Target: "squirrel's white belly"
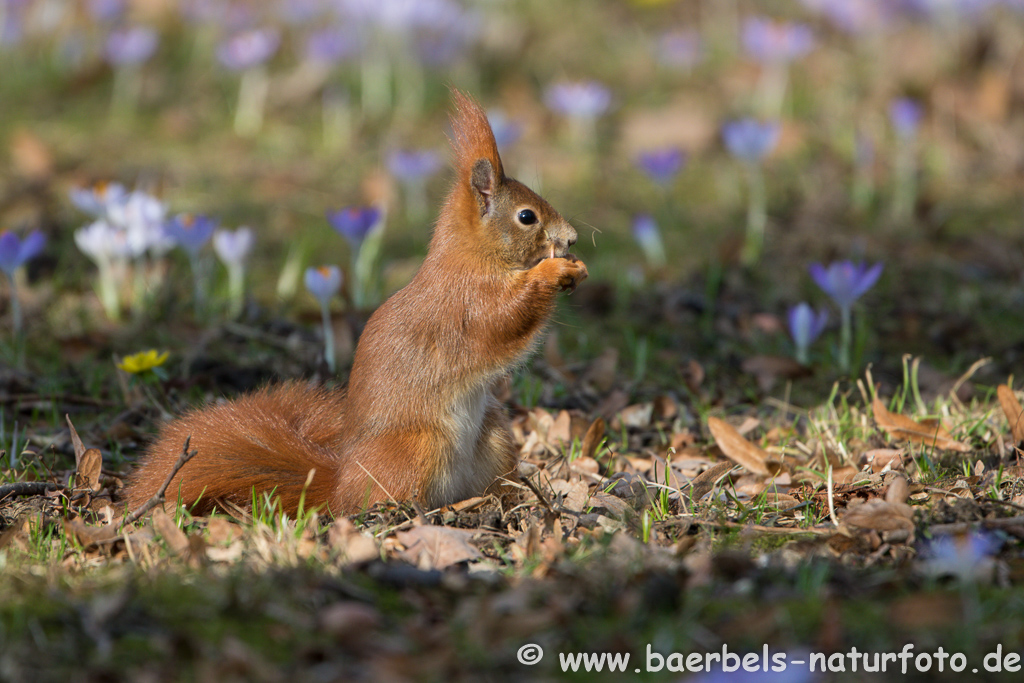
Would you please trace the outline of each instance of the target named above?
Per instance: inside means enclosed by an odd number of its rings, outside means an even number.
[[[437,487],[430,497],[433,500],[443,500],[446,505],[481,493],[494,477],[489,468],[482,468],[477,459],[476,451],[482,431],[484,416],[487,408],[489,397],[487,384],[483,384],[464,394],[451,404],[448,421],[452,446],[446,467],[437,482]]]

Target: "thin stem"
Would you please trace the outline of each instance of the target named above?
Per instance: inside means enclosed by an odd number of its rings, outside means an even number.
[[[330,372],[334,373],[336,369],[335,349],[334,340],[333,329],[329,307],[329,302],[323,302],[321,306],[324,343],[325,360]]]
[[[740,259],[744,265],[751,266],[759,260],[763,249],[765,227],[767,220],[765,183],[761,166],[755,163],[747,163],[749,189],[746,236]]]
[[[839,353],[839,367],[842,372],[847,373],[850,371],[850,354],[852,343],[852,310],[849,306],[841,308],[841,323]]]
[[[193,277],[194,293],[193,307],[195,320],[197,321],[201,320],[205,304],[205,291],[203,274],[199,254],[190,252],[188,256]]]
[[[11,272],[8,277],[10,285],[11,303],[11,307],[13,322],[13,330],[15,339],[21,338],[22,330],[22,313],[19,296],[17,289],[16,279]]]
[[[229,284],[229,317],[232,319],[239,317],[242,311],[244,303],[244,266],[232,264],[228,266]]]
[[[99,274],[98,292],[101,303],[108,318],[112,321],[117,321],[120,317],[120,304],[118,290],[118,284],[112,264],[108,258],[101,258],[97,263]]]
[[[801,344],[797,344],[795,356],[797,361],[801,365],[805,366],[809,365],[809,349],[808,345]]]

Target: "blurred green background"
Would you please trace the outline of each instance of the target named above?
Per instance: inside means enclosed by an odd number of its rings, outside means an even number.
[[[122,322],[112,326],[95,301],[95,265],[75,246],[74,232],[93,220],[69,201],[70,190],[113,181],[158,197],[170,217],[182,211],[210,215],[226,228],[249,225],[257,236],[247,279],[252,302],[246,320],[280,317],[315,327],[317,306],[301,286],[301,268],[338,263],[351,283],[351,248],[324,217],[329,210],[372,204],[387,211],[375,276],[382,296],[408,281],[425,252],[433,216],[451,178],[444,163],[418,181],[402,182],[390,161],[398,150],[432,151],[445,160],[449,84],[473,93],[502,125],[506,170],[536,189],[575,224],[592,278],[562,305],[554,330],[570,359],[586,363],[615,346],[626,374],[639,381],[678,383],[691,357],[726,373],[753,356],[793,354],[784,316],[801,299],[826,309],[830,301],[808,276],[808,264],[844,259],[884,263],[882,280],[859,303],[855,371],[870,361],[898,372],[903,353],[920,353],[945,371],[961,371],[980,356],[995,356],[994,370],[1011,371],[1024,349],[1024,239],[1020,224],[1024,134],[1024,8],[1016,0],[586,1],[327,0],[228,2],[3,0],[0,22],[0,230],[43,231],[49,240],[44,254],[30,263],[22,292],[29,316],[28,337],[71,358],[139,350],[144,343],[182,347],[217,316],[191,327],[189,265],[180,249],[146,256],[140,266],[164,273]],[[744,163],[723,144],[723,125],[748,117],[777,126],[778,136],[764,159]],[[767,218],[763,253],[754,262],[741,262],[753,167],[763,176]],[[828,329],[810,357],[826,378],[834,378],[838,316],[833,306]],[[643,154],[668,150],[682,153],[681,170],[659,183],[639,160]],[[645,252],[633,231],[639,214],[653,216],[661,242]],[[902,100],[918,108],[919,121],[899,122],[894,106]],[[215,265],[212,297],[222,296],[226,275]],[[353,308],[342,296],[333,303],[336,316]]]

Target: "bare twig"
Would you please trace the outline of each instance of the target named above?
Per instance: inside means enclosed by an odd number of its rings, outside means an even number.
[[[189,451],[191,436],[190,434],[185,440],[181,453],[178,459],[175,463],[166,479],[156,493],[137,510],[124,519],[121,526],[123,527],[136,521],[156,506],[164,504],[166,492],[172,480],[186,463],[198,453],[197,449]]]
[[[48,492],[65,488],[63,486],[50,482],[17,482],[0,486],[0,501],[10,496],[28,496],[43,495]]]
[[[528,477],[520,475],[520,481],[522,482],[534,493],[538,500],[550,513],[555,514],[555,511],[548,500],[547,500],[536,486]]]

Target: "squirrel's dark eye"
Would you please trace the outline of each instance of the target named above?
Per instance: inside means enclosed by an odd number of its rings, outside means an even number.
[[[537,223],[538,219],[534,211],[527,209],[522,209],[517,215],[518,221],[523,225],[532,225]]]

